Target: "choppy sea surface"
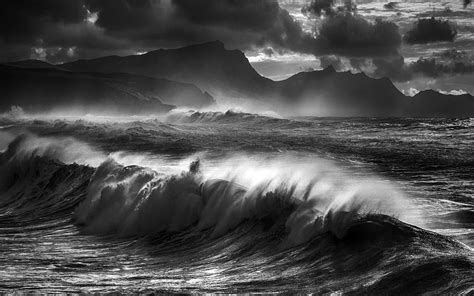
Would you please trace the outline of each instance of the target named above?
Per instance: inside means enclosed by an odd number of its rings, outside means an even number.
[[[189,112],[173,112],[159,118],[13,118],[6,116],[0,118],[0,269],[0,292],[75,293],[85,292],[242,293],[250,292],[340,294],[471,294],[474,289],[474,119],[278,118],[235,112]]]

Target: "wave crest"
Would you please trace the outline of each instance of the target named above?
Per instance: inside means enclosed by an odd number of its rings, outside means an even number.
[[[400,193],[387,184],[376,180],[355,180],[340,172],[329,171],[314,164],[305,166],[293,160],[275,161],[267,160],[264,164],[247,158],[246,162],[234,159],[231,165],[228,161],[200,171],[196,167],[196,162],[191,166],[191,170],[173,175],[168,175],[138,166],[124,166],[110,159],[100,165],[91,179],[86,199],[75,211],[74,218],[77,223],[83,225],[86,232],[93,233],[117,233],[123,236],[144,236],[155,235],[161,232],[176,232],[188,229],[198,231],[211,229],[211,237],[221,236],[246,221],[253,223],[265,221],[277,226],[284,227],[287,238],[285,244],[290,246],[302,243],[321,233],[330,232],[341,239],[353,222],[369,214],[380,213],[398,216],[408,204]]]
[[[123,236],[151,236],[162,232],[197,231],[208,231],[212,237],[222,236],[244,222],[262,224],[283,229],[286,237],[284,245],[291,246],[303,243],[322,233],[329,232],[339,238],[344,237],[349,227],[362,217],[376,213],[399,217],[411,203],[389,183],[372,178],[355,178],[333,164],[320,159],[281,155],[265,158],[248,155],[235,156],[225,159],[206,159],[192,162],[189,169],[178,173],[173,173],[177,169],[165,168],[159,171],[141,166],[120,164],[115,159],[71,138],[45,138],[24,134],[14,139],[2,155],[2,168],[1,175],[5,177],[2,187],[8,190],[8,181],[14,177],[9,171],[15,171],[25,180],[31,180],[23,175],[42,166],[36,164],[36,158],[58,160],[63,163],[78,162],[84,164],[100,163],[89,180],[84,199],[74,211],[73,218],[76,223],[82,225],[85,233],[113,233]],[[40,170],[38,180],[45,178],[51,183],[49,176]],[[54,171],[62,164],[56,163]],[[154,167],[151,159],[148,167]]]
[[[224,112],[216,111],[211,111],[203,112],[191,110],[186,111],[180,110],[171,110],[165,118],[166,122],[177,123],[240,123],[242,122],[248,124],[249,122],[270,123],[281,121],[286,122],[289,120],[282,119],[275,114],[257,114],[241,112],[240,111],[228,110]]]

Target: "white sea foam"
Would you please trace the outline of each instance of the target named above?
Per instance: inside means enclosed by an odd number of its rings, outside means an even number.
[[[247,220],[255,221],[270,216],[277,220],[283,219],[287,234],[286,245],[300,244],[323,232],[331,232],[338,237],[343,237],[351,223],[363,216],[374,213],[391,215],[411,223],[407,210],[412,207],[407,198],[390,183],[374,177],[356,178],[349,172],[326,160],[313,157],[299,157],[287,154],[266,157],[242,154],[215,160],[203,154],[200,162],[194,162],[189,170],[185,167],[195,156],[166,165],[166,159],[152,158],[137,155],[122,153],[107,154],[73,138],[37,137],[31,134],[20,136],[13,141],[5,154],[12,158],[27,158],[33,156],[42,156],[68,163],[78,163],[97,167],[87,190],[87,196],[74,213],[75,222],[84,226],[84,231],[92,233],[115,233],[125,236],[151,235],[164,231],[179,231],[190,228],[198,231],[212,229],[212,236],[220,236]]]
[[[267,216],[280,216],[286,220],[287,244],[292,245],[303,243],[318,234],[329,231],[339,237],[343,237],[348,227],[357,219],[366,215],[375,213],[391,215],[406,221],[411,217],[404,215],[411,206],[407,198],[391,184],[374,178],[361,179],[352,177],[347,173],[324,160],[302,159],[288,156],[275,159],[260,159],[247,156],[241,156],[210,162],[207,168],[205,159],[201,172],[184,171],[179,174],[170,175],[139,167],[125,167],[112,160],[105,161],[97,170],[92,179],[87,198],[76,211],[75,217],[79,223],[85,225],[85,230],[94,233],[106,233],[115,232],[125,236],[136,235],[151,235],[163,231],[180,231],[190,227],[199,230],[212,229],[212,236],[221,236],[244,221],[261,219]],[[290,215],[285,214],[290,209]]]

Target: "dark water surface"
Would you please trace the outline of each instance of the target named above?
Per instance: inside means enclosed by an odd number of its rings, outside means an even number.
[[[0,257],[0,292],[263,292],[377,294],[466,294],[474,292],[474,119],[361,119],[309,118],[279,119],[240,113],[176,113],[157,119],[0,119]]]

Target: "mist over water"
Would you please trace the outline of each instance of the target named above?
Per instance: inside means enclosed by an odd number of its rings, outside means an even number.
[[[149,0],[103,1],[99,0],[39,1],[4,0],[0,41],[0,294],[114,294],[166,294],[407,295],[474,295],[474,33],[472,1],[411,1],[407,2],[334,0]]]
[[[474,181],[471,174],[474,164],[472,153],[474,123],[472,119],[375,119],[283,118],[276,114],[257,115],[236,110],[208,111],[175,110],[161,117],[46,117],[20,113],[4,115],[0,121],[0,220],[1,262],[6,268],[0,274],[5,284],[4,290],[76,292],[80,291],[163,292],[212,292],[263,291],[385,293],[424,292],[467,293],[472,288],[473,205]],[[413,279],[409,283],[386,286],[401,275]],[[435,276],[438,283],[427,287],[420,279]],[[23,254],[21,260],[11,260],[19,253]]]

